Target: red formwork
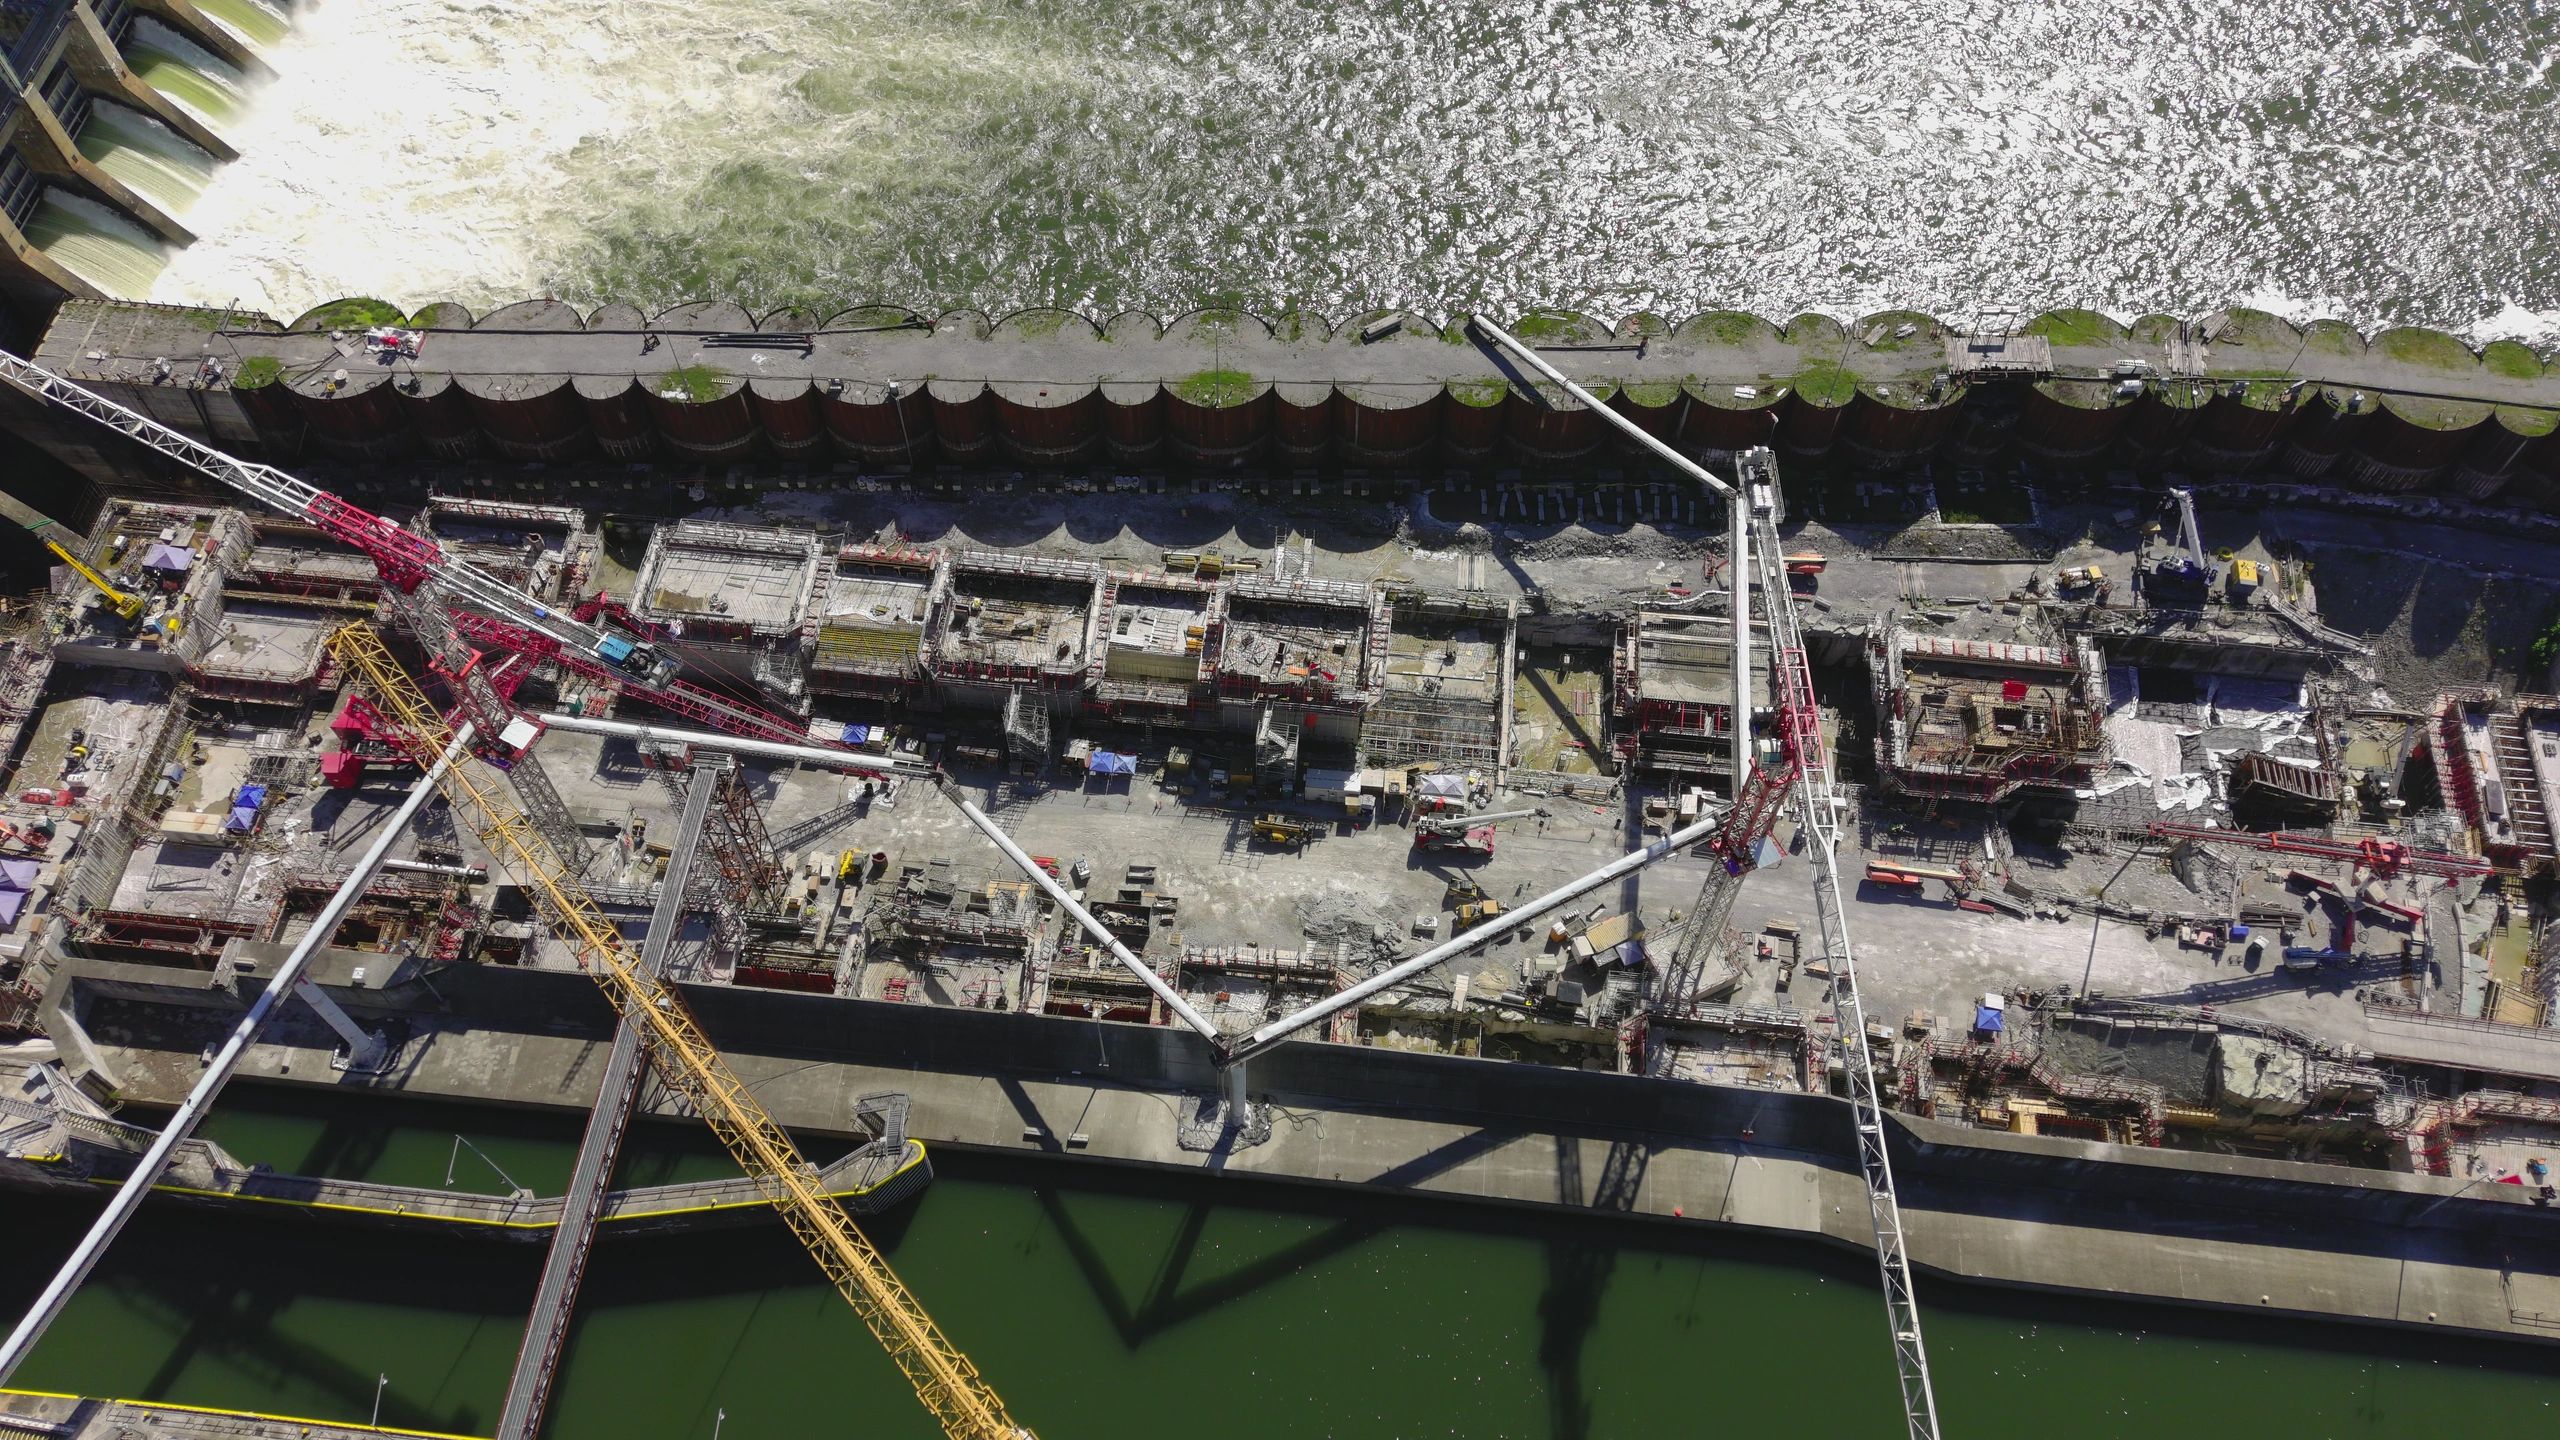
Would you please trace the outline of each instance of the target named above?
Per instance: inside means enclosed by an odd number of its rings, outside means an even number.
[[[1501,410],[1504,439],[1512,452],[1525,460],[1549,462],[1567,461],[1590,456],[1598,450],[1610,428],[1602,418],[1556,387],[1541,383],[1533,394],[1513,385],[1505,399]]]
[[[2375,411],[2351,437],[2339,467],[2349,485],[2380,493],[2401,493],[2424,488],[2465,454],[2479,434],[2491,429],[2492,406],[2485,404],[2435,401],[2387,395],[2370,401]]]
[[[546,384],[534,377],[467,377],[460,387],[485,446],[499,458],[522,462],[554,462],[579,459],[598,448],[597,421],[575,382],[559,377]],[[648,423],[634,396],[628,425],[645,431]]]
[[[806,378],[758,378],[750,381],[746,393],[768,453],[780,458],[803,458],[825,450],[829,438],[819,411],[816,393]]]
[[[295,378],[286,385],[296,412],[307,428],[308,442],[327,456],[350,460],[384,460],[416,453],[418,446],[391,372],[360,362]]]
[[[849,382],[817,398],[822,423],[838,452],[872,465],[904,466],[926,463],[939,451],[934,407],[922,384],[900,385],[894,392],[885,383]]]
[[[581,376],[572,385],[598,452],[611,461],[644,462],[659,454],[658,430],[647,400],[636,380],[615,376]]]
[[[1497,382],[1468,382],[1448,388],[1441,409],[1441,448],[1446,459],[1457,464],[1484,464],[1496,458],[1501,446],[1508,384]]]
[[[2324,475],[2335,466],[2351,442],[2369,425],[2377,409],[2374,396],[2345,386],[2313,386],[2303,403],[2300,416],[2288,432],[2279,455],[2284,467],[2295,474],[2308,478]]]
[[[2204,467],[2238,470],[2253,467],[2270,455],[2295,424],[2302,410],[2299,400],[2280,384],[2238,384],[2219,387],[2198,415],[2186,447],[2191,458]]]
[[[1167,387],[1164,396],[1167,435],[1174,453],[1186,462],[1213,468],[1241,463],[1257,455],[1270,440],[1275,402],[1269,381],[1253,380],[1228,385],[1195,388],[1196,400],[1183,393],[1188,383]]]
[[[1687,382],[1682,387],[1683,406],[1679,418],[1676,440],[1688,446],[1730,452],[1773,443],[1778,433],[1782,406],[1787,392],[1782,387],[1754,385],[1744,387]],[[1745,387],[1753,393],[1747,396],[1736,393]]]
[[[1416,463],[1428,457],[1439,445],[1446,402],[1443,390],[1436,385],[1400,387],[1392,390],[1378,386],[1338,386],[1333,393],[1333,433],[1338,454],[1347,465],[1388,466]]]
[[[1851,399],[1839,433],[1840,441],[1867,459],[1884,464],[1903,463],[1934,450],[1952,430],[1961,408],[1960,391],[1933,399],[1907,385],[1896,385],[1889,395],[1879,395],[1879,387],[1861,384]]]

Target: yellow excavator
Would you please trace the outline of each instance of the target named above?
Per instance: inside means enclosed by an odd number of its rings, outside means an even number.
[[[42,535],[42,525],[30,529],[51,553],[100,593],[103,605],[123,621],[132,622],[140,616],[145,603],[141,596],[122,590],[60,543]]]

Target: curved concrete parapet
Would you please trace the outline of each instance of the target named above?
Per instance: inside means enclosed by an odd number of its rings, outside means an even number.
[[[747,383],[736,367],[742,353],[701,344],[706,337],[753,334],[754,320],[743,307],[727,300],[679,304],[655,316],[649,326],[660,344],[641,358],[638,379],[662,443],[671,454],[698,461],[733,462],[754,457],[761,431],[746,393]]]
[[[1005,453],[1018,463],[1035,466],[1076,464],[1095,458],[1103,449],[1106,412],[1099,380],[1065,378],[1079,368],[1072,357],[1088,353],[1103,332],[1084,316],[1064,309],[1040,308],[1015,312],[995,324],[990,337],[999,351],[1020,358],[989,386],[999,438]]]
[[[492,454],[504,459],[522,462],[557,462],[580,458],[593,451],[595,430],[574,378],[551,366],[511,373],[489,370],[463,377],[462,393]],[[555,300],[530,300],[502,307],[468,328],[483,337],[522,338],[527,344],[502,347],[536,353],[541,337],[584,335],[589,323],[574,307]],[[424,345],[447,343],[443,335],[429,335]]]
[[[1064,309],[922,317],[895,305],[753,317],[726,301],[677,306],[651,321],[627,305],[602,306],[583,326],[558,302],[525,301],[473,322],[456,306],[405,318],[434,333],[391,391],[323,333],[401,320],[394,302],[356,297],[313,308],[286,334],[224,321],[242,362],[228,373],[266,454],[287,459],[307,443],[340,458],[679,459],[709,463],[828,457],[865,466],[976,469],[1274,465],[1287,468],[1583,467],[1630,444],[1574,398],[1534,385],[1458,323],[1382,308],[1342,319],[1205,309],[1166,323],[1136,311],[1099,321]],[[1738,311],[1711,311],[1680,321],[1535,310],[1517,323],[1596,396],[1658,437],[1707,456],[1769,442],[1792,462],[1895,466],[1930,457],[1974,467],[2014,454],[2054,465],[2240,472],[2268,466],[2377,492],[2439,492],[2544,505],[2560,488],[2560,379],[2531,348],[2504,341],[2476,351],[2442,332],[2403,327],[2367,337],[2336,321],[2296,325],[2260,310],[2230,309],[2196,320],[2059,309],[1993,337],[1969,336],[1917,311],[1885,311],[1848,323],[1809,313],[1780,324]],[[123,385],[155,355],[195,353],[203,338],[142,307],[86,301],[65,309],[45,350],[72,377]]]
[[[1425,379],[1429,362],[1440,362],[1447,344],[1438,325],[1415,311],[1391,308],[1366,311],[1348,318],[1333,332],[1320,359],[1325,371],[1339,376],[1366,368],[1379,378],[1335,381],[1331,386],[1335,445],[1344,464],[1381,467],[1418,464],[1434,453],[1439,443],[1445,392],[1437,378]]]

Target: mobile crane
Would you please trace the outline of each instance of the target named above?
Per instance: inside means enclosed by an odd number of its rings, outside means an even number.
[[[99,593],[103,607],[128,624],[139,618],[146,604],[142,596],[121,589],[62,544],[40,532],[54,522],[45,521],[28,528],[47,550]]]
[[[1718,478],[1567,377],[1520,340],[1478,316],[1471,326],[1640,445],[1736,506],[1748,506],[1743,543],[1756,567],[1769,622],[1777,722],[1776,765],[1753,763],[1740,778],[1715,849],[1722,864],[1710,875],[1683,943],[1713,944],[1753,855],[1774,826],[1776,811],[1792,795],[1814,874],[1815,897],[1848,1077],[1849,1094],[1908,1434],[1915,1440],[1937,1440],[1940,1428],[1865,1023],[1836,865],[1838,802],[1824,748],[1801,630],[1784,573],[1784,555],[1776,528],[1784,516],[1774,454],[1762,447],[1738,456],[1739,489]],[[1737,675],[1748,634],[1743,588],[1752,569],[1738,552],[1733,563]],[[1737,766],[1748,718],[1736,708]]]
[[[921,1401],[953,1440],[1033,1440],[961,1351],[946,1337],[878,1251],[822,1188],[816,1171],[706,1037],[677,986],[642,969],[621,934],[523,807],[506,797],[495,772],[479,765],[454,763],[434,774],[457,819],[469,827],[492,856],[526,885],[547,925],[640,1037],[653,1069],[707,1123],[899,1367]],[[451,749],[453,731],[369,625],[352,625],[331,636],[331,652],[372,696],[383,720],[377,730],[424,764]]]
[[[0,351],[0,378],[39,400],[71,410],[129,437],[272,511],[308,523],[373,560],[387,589],[406,594],[430,587],[465,639],[485,649],[557,666],[716,729],[755,739],[826,747],[825,738],[812,739],[807,726],[684,680],[671,647],[650,637],[607,630],[573,612],[545,604],[444,550],[436,541],[268,466],[244,461],[176,431],[10,352]]]
[[[731,733],[806,746],[817,744],[804,727],[678,679],[673,659],[651,643],[606,631],[553,609],[443,551],[434,541],[274,469],[233,458],[2,350],[0,380],[96,420],[283,514],[307,521],[372,558],[384,582],[386,608],[415,635],[455,699],[459,728],[433,707],[369,626],[351,626],[332,636],[331,651],[372,693],[381,721],[375,730],[436,776],[437,785],[493,856],[524,879],[549,925],[639,1034],[662,1081],[702,1115],[892,1358],[947,1435],[959,1440],[1032,1440],[966,1358],[939,1329],[877,1251],[819,1186],[814,1169],[710,1044],[674,986],[641,972],[617,930],[576,878],[581,856],[575,826],[527,750],[542,728],[514,706],[470,641],[517,664],[545,659]],[[483,762],[503,768],[512,802],[485,773],[437,761],[453,750],[458,729]]]

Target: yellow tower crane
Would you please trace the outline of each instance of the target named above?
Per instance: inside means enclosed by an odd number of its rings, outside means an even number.
[[[702,1116],[906,1376],[920,1400],[953,1440],[1033,1440],[1032,1432],[1012,1421],[998,1396],[919,1304],[881,1255],[822,1188],[814,1169],[706,1037],[677,988],[642,971],[615,927],[523,812],[477,764],[454,764],[440,772],[439,787],[491,854],[526,883],[550,927],[638,1034],[655,1072]],[[399,729],[398,742],[428,766],[450,744],[451,729],[369,626],[353,624],[333,634],[329,647]]]

